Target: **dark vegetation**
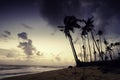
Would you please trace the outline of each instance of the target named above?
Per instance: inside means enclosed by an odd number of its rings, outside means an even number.
[[[74,16],[66,16],[64,19],[64,26],[58,26],[59,30],[62,31],[69,40],[73,53],[76,64],[77,67],[88,66],[94,66],[115,67],[120,67],[120,44],[119,40],[118,42],[107,42],[109,41],[105,38],[104,31],[102,30],[95,30],[95,27],[93,23],[94,22],[93,17],[86,19],[88,20],[80,19],[79,19]],[[79,32],[81,36],[80,36],[82,40],[81,49],[79,49],[83,52],[80,53],[80,59],[78,59],[78,55],[77,54],[74,46],[73,41],[71,34],[71,32],[75,33],[75,28],[80,30],[79,31]]]

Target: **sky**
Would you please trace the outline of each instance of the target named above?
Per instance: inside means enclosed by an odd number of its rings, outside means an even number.
[[[103,34],[111,41],[120,41],[120,36],[119,38],[120,32],[120,12],[120,8],[119,3],[120,5],[120,0],[0,0],[0,64],[18,64],[25,65],[23,64],[32,65],[73,65],[75,64],[71,48],[68,40],[63,33],[58,30],[56,26],[63,25],[63,21],[64,17],[68,15],[69,16],[73,15],[81,19],[86,19],[92,16],[94,16],[94,23],[96,30],[102,30],[106,33]],[[73,42],[77,42],[74,44],[76,49],[77,53],[80,53],[80,46],[81,40],[77,40],[78,38],[78,34],[80,33],[76,32],[78,33],[73,34]]]

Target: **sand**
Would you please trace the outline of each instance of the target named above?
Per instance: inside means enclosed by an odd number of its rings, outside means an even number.
[[[6,78],[2,79],[3,80],[120,80],[120,69],[113,69],[109,70],[111,69],[102,70],[97,67],[85,67],[77,68],[73,67],[75,68],[69,68],[58,70],[44,72],[35,74],[31,74],[19,76]]]

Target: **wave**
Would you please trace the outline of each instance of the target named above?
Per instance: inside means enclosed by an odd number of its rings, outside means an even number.
[[[61,69],[64,67],[55,67],[41,66],[33,66],[19,65],[0,65],[0,79],[8,77],[16,76],[29,74],[40,73],[41,72],[55,70]]]

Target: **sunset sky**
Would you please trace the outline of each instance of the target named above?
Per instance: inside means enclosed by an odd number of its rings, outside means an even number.
[[[75,15],[77,18],[86,19],[89,17],[94,16],[94,20],[95,20],[94,24],[96,29],[101,29],[105,31],[105,34],[106,38],[109,38],[109,41],[120,41],[120,36],[119,38],[120,32],[120,9],[120,0],[0,0],[0,64],[15,64],[42,65],[71,65],[69,64],[75,65],[74,60],[71,48],[68,40],[63,33],[58,30],[56,26],[63,25],[63,20],[66,15]],[[75,37],[73,37],[73,42],[76,42],[75,47],[77,51],[77,53],[80,53],[80,48],[81,40],[76,41],[78,36],[78,32],[74,33],[76,34],[71,34]],[[26,42],[27,45],[28,43],[28,48],[21,48],[25,46],[25,44],[21,44],[21,42]]]

